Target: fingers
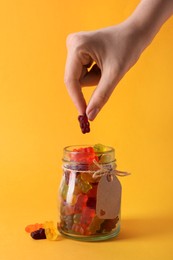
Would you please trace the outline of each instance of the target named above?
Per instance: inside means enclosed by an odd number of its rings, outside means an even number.
[[[111,71],[106,70],[108,71],[103,71],[103,73],[97,87],[94,92],[87,107],[86,112],[87,116],[90,121],[94,120],[97,115],[101,109],[105,104],[108,100],[112,93],[119,80],[119,78],[118,74],[115,70],[113,71],[109,70]]]
[[[80,82],[82,86],[93,86],[97,85],[101,77],[101,71],[97,65],[98,64],[94,64],[90,71],[88,72],[87,68],[80,79]]]
[[[82,92],[81,89],[80,81],[79,80],[83,72],[83,66],[77,56],[75,52],[69,52],[67,58],[65,69],[65,76],[64,80],[69,94],[77,109],[79,114],[85,114],[86,108],[86,102],[85,100]]]
[[[85,38],[86,34],[74,34],[68,38],[67,46],[68,50],[67,60],[65,70],[65,83],[70,96],[80,114],[87,114],[89,120],[94,120],[98,113],[108,100],[118,81],[118,74],[115,68],[117,68],[115,61],[112,57],[103,58],[102,51],[100,55],[96,48],[88,48],[87,46],[91,46],[91,44],[86,44],[88,38]],[[83,94],[80,86],[94,86],[98,85],[93,94],[87,107]],[[89,68],[95,59],[98,63],[93,65],[91,69]],[[100,66],[101,70],[99,68],[97,64]]]

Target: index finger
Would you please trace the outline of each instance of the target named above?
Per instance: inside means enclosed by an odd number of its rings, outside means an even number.
[[[85,114],[86,108],[86,102],[83,95],[82,90],[80,83],[80,79],[82,72],[83,66],[77,54],[73,51],[69,51],[67,57],[65,69],[65,78],[64,80],[69,94],[79,113],[80,115]]]

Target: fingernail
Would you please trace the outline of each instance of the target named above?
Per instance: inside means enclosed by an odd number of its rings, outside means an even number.
[[[87,116],[90,121],[94,120],[97,115],[99,111],[99,108],[93,108],[87,115]]]

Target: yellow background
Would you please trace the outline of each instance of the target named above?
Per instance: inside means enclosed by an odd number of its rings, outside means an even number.
[[[105,1],[95,0],[82,1],[76,0],[71,1],[21,0],[1,0],[0,5],[0,211],[0,260],[6,260],[15,259],[19,260],[52,259],[140,259],[173,259],[172,241],[173,237],[173,176],[173,111],[172,107],[173,99],[173,18],[169,19],[154,40],[152,44],[143,54],[138,62],[119,84],[108,103],[91,126],[91,134],[82,135],[79,128],[77,118],[77,111],[68,95],[63,81],[66,56],[65,40],[69,33],[82,30],[91,30],[119,23],[125,19],[134,9],[139,1],[135,0],[117,1],[109,0]],[[32,240],[29,235],[25,233],[24,229],[27,224],[50,220],[57,221],[57,191],[61,176],[61,160],[63,147],[72,144],[93,144],[98,142],[115,147],[118,166],[119,170],[127,170],[133,174],[129,177],[120,178],[123,188],[122,211],[122,228],[119,237],[110,241],[98,243],[87,243],[64,239],[56,242]],[[91,89],[85,91],[87,101],[91,93]]]

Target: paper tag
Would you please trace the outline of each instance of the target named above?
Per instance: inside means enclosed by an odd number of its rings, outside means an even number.
[[[121,184],[116,176],[111,174],[107,174],[102,176],[99,182],[97,192],[97,197],[96,212],[97,216],[101,219],[112,219],[116,218],[120,211],[121,199]]]

